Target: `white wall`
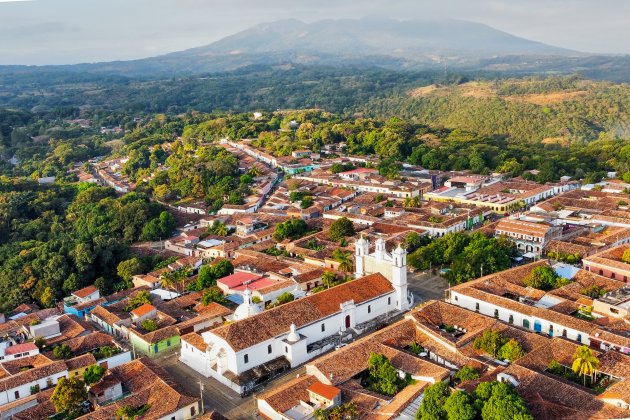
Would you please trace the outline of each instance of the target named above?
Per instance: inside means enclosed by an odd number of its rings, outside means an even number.
[[[44,389],[48,387],[47,379],[51,378],[53,386],[57,384],[59,378],[64,377],[68,378],[68,372],[69,371],[65,370],[60,372],[23,385],[8,389],[8,390],[0,392],[0,406],[12,402],[16,400],[15,395],[15,391],[19,391],[19,397],[16,399],[21,399],[27,397],[31,395],[31,386],[39,385],[40,389]]]
[[[513,325],[524,328],[523,321],[528,319],[529,323],[529,330],[534,332],[534,325],[537,320],[541,325],[541,333],[548,334],[550,325],[553,325],[553,336],[561,337],[565,329],[567,333],[565,337],[578,342],[578,336],[581,336],[581,343],[588,345],[590,342],[588,333],[575,330],[539,317],[531,316],[515,311],[511,310],[483,301],[467,296],[455,291],[451,291],[449,302],[458,306],[463,307],[472,311],[476,311],[476,304],[479,303],[479,313],[491,317],[495,317],[495,310],[498,310],[498,319],[504,322],[509,323],[510,314],[513,318]]]

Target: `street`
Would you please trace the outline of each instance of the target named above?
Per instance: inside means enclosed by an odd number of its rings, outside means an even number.
[[[199,380],[204,384],[203,399],[206,412],[215,410],[230,419],[251,419],[257,417],[256,396],[266,389],[280,385],[296,377],[297,374],[304,374],[305,370],[304,366],[298,368],[267,383],[263,389],[257,389],[253,395],[242,398],[233,390],[213,379],[204,377],[183,363],[178,361],[178,353],[173,353],[167,356],[154,359],[182,386],[193,395],[198,395],[200,391]]]

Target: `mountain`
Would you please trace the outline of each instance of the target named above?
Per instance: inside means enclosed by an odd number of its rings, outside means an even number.
[[[517,37],[482,24],[458,20],[424,20],[406,21],[378,18],[366,18],[355,20],[324,20],[311,23],[306,23],[296,20],[285,20],[262,24],[224,38],[209,45],[146,59],[60,66],[46,66],[34,68],[133,76],[162,75],[185,75],[229,71],[252,65],[272,65],[290,63],[300,64],[374,66],[396,69],[407,68],[440,69],[447,65],[455,68],[478,69],[480,60],[496,60],[502,57],[519,57],[516,61],[531,61],[533,56],[538,63],[541,57],[560,59],[582,56],[576,52]],[[0,71],[32,71],[34,67],[22,66],[0,67]]]
[[[521,38],[495,29],[483,24],[458,20],[425,20],[403,21],[389,19],[365,18],[358,20],[325,20],[312,23],[306,23],[296,20],[286,20],[263,24],[227,37],[207,46],[190,50],[183,54],[245,54],[295,51],[304,54],[316,54],[325,53],[335,55],[353,56],[384,55],[411,58],[419,54],[444,56],[455,55],[478,58],[499,55],[520,55],[525,54],[548,55],[568,55],[574,52]]]

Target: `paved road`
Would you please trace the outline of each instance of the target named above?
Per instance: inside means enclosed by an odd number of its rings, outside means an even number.
[[[448,287],[448,282],[438,275],[429,274],[425,274],[422,272],[417,272],[415,273],[408,273],[408,289],[413,293],[416,305],[417,304],[431,299],[440,300],[444,299],[444,292]]]
[[[189,392],[194,395],[198,395],[200,391],[199,380],[204,384],[204,405],[206,411],[216,410],[227,418],[241,420],[250,419],[258,417],[256,406],[256,395],[264,391],[264,389],[257,389],[253,395],[243,398],[233,390],[213,379],[204,377],[186,365],[178,361],[177,355],[179,354],[175,353],[164,357],[157,358],[156,361],[168,372],[173,376],[176,381],[180,384]],[[275,387],[292,379],[298,374],[305,374],[305,367],[300,367],[268,383],[265,388]]]

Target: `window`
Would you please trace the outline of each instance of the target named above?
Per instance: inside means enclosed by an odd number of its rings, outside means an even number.
[[[244,357],[244,362],[246,365],[249,361],[248,354],[245,354]]]
[[[170,347],[171,345],[171,341],[169,340],[167,340],[167,347]]]
[[[576,339],[578,342],[582,342],[582,338],[581,334],[578,334]]]
[[[512,324],[514,323],[514,319],[513,315],[510,315],[509,318],[508,322],[510,323],[508,324]]]
[[[494,312],[494,316],[495,318],[499,318],[499,313],[498,309],[495,309]]]
[[[371,307],[372,306],[368,305],[367,310],[368,313],[371,313]]]
[[[455,301],[458,301],[458,297],[456,294],[454,297]]]
[[[480,307],[478,302],[475,303],[475,308],[476,312],[479,312]]]
[[[614,308],[611,307],[610,310],[610,312],[617,314],[619,313],[618,309]]]
[[[267,351],[268,349],[268,354],[271,354],[272,352],[272,346],[270,345],[268,345]]]
[[[325,325],[323,322],[321,325],[321,331],[324,332],[325,330]]]
[[[191,410],[191,416],[194,417],[196,415],[196,411],[195,406],[192,406],[190,412]]]
[[[391,305],[391,297],[388,297],[388,305]]]
[[[567,337],[567,331],[568,330],[564,329],[563,328],[562,337],[566,337],[565,338]]]
[[[289,351],[289,350],[288,346],[285,346],[285,353],[288,353]]]
[[[19,399],[20,398],[19,393],[19,391],[15,391],[14,393],[15,399]]]

